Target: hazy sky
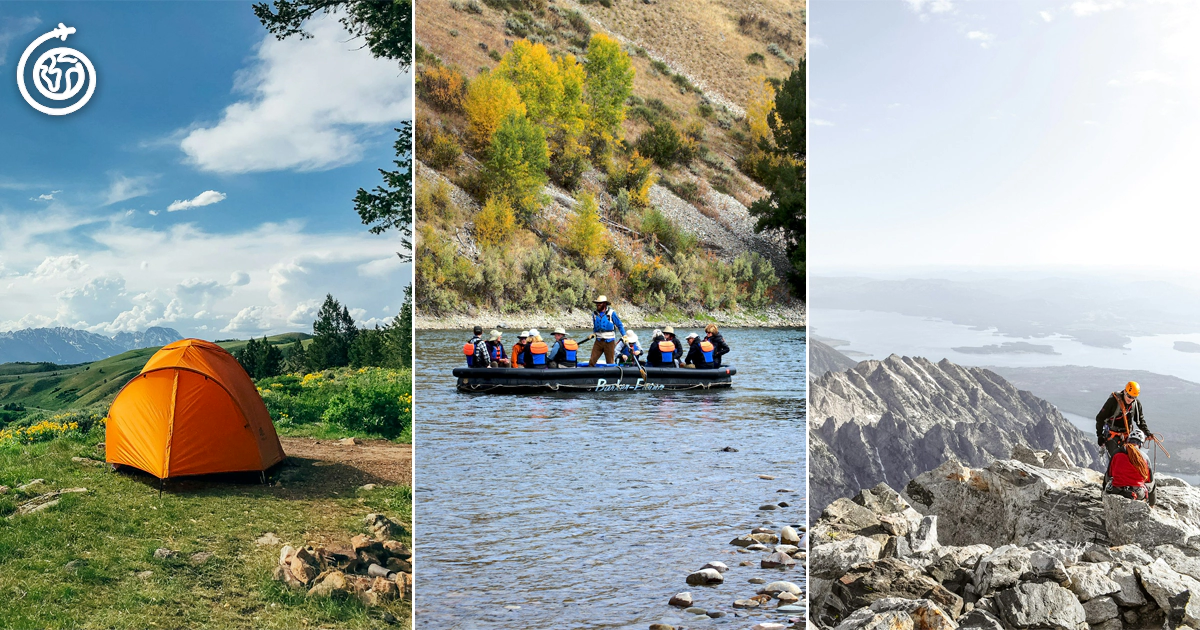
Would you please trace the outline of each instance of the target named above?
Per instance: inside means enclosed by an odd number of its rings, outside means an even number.
[[[326,292],[342,300],[362,323],[370,324],[397,314],[412,272],[396,256],[398,236],[369,234],[352,208],[356,189],[380,184],[379,167],[391,167],[396,124],[412,117],[411,78],[393,61],[375,59],[332,18],[315,19],[307,26],[314,38],[276,41],[254,16],[249,2],[0,3],[0,331],[26,327],[71,326],[108,334],[160,325],[208,339],[308,329]],[[35,111],[20,97],[15,80],[16,63],[29,43],[61,22],[79,30],[66,41],[43,44],[76,47],[92,60],[99,78],[94,98],[76,113],[55,118]]]
[[[932,0],[813,0],[810,7],[808,193],[808,262],[811,273],[918,266],[1126,266],[1196,270],[1200,210],[1200,2],[1095,0],[1051,2]]]

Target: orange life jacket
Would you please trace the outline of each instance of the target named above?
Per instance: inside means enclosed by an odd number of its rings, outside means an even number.
[[[540,341],[531,342],[529,349],[532,357],[531,362],[533,366],[545,367],[546,363],[548,348],[547,343]]]
[[[673,354],[675,350],[675,346],[673,342],[667,340],[659,341],[659,350],[665,355],[669,353]]]
[[[699,346],[704,362],[710,364],[714,362],[714,345],[710,342],[706,340],[699,341]]]

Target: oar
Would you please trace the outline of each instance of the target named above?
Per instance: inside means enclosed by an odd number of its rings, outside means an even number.
[[[645,370],[642,366],[638,360],[636,353],[630,347],[630,355],[636,366],[638,367],[640,376],[644,381],[648,382],[648,378]]]

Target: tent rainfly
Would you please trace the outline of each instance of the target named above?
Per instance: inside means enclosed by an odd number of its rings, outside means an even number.
[[[264,471],[283,460],[284,453],[266,407],[253,382],[234,357],[217,344],[197,339],[185,339],[165,346],[152,356],[139,375],[124,386],[110,408],[106,424],[106,449],[108,463],[132,466],[161,478],[225,472]]]

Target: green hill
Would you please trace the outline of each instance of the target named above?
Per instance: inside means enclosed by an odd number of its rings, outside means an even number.
[[[0,364],[0,403],[19,403],[31,409],[59,410],[85,407],[110,400],[131,379],[138,374],[149,359],[161,347],[154,347],[130,351],[95,362],[75,365],[56,365],[48,363],[16,363]],[[302,333],[284,333],[267,338],[274,345],[290,344],[296,339],[309,340],[312,336]],[[247,340],[222,340],[217,343],[232,353],[246,344]]]

